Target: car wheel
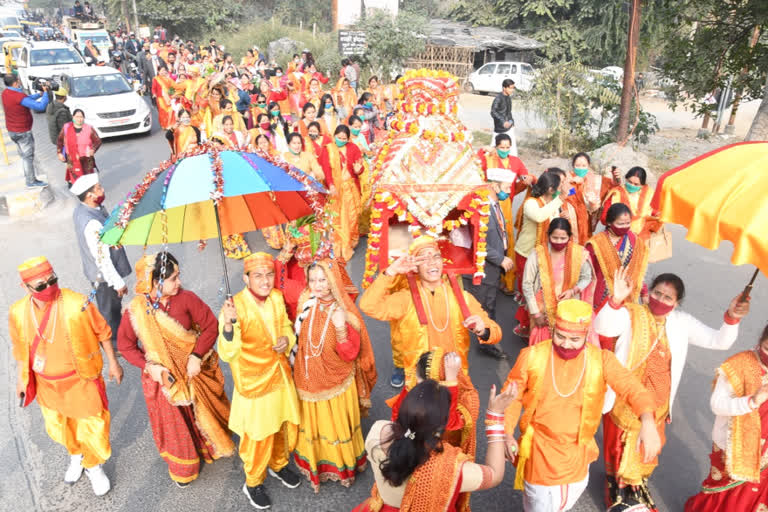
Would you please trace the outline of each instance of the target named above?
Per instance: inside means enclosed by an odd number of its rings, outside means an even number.
[[[471,94],[473,94],[477,92],[472,84],[471,81],[467,80],[464,85],[465,92]]]

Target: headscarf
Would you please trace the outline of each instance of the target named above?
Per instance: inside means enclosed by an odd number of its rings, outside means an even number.
[[[336,302],[345,310],[348,324],[360,335],[360,347],[358,356],[356,360],[356,381],[361,412],[361,416],[366,416],[371,406],[371,392],[377,380],[377,373],[374,354],[369,336],[361,314],[350,295],[350,285],[357,292],[340,260],[334,260],[326,258],[318,261],[307,267],[307,283],[309,271],[315,266],[321,267],[324,271],[332,294]],[[299,310],[305,302],[311,298],[311,293],[307,287],[302,293],[299,299]]]

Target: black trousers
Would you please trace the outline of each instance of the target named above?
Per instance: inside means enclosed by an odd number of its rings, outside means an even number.
[[[112,343],[115,350],[117,349],[116,343],[117,337],[117,333],[121,320],[122,315],[121,306],[121,299],[118,295],[116,290],[110,286],[105,282],[100,282],[96,288],[96,302],[98,310],[105,319],[112,331]]]
[[[468,292],[477,300],[492,320],[496,321],[496,303],[499,286],[492,284],[482,283],[478,285],[472,284],[471,278],[464,278],[464,289]]]

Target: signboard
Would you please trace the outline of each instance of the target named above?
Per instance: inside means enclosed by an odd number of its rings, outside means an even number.
[[[365,51],[367,47],[366,39],[366,35],[364,31],[344,30],[339,30],[339,53],[344,56],[355,55],[362,55]]]

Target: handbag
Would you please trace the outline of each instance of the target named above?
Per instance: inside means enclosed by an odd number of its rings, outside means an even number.
[[[672,237],[670,233],[669,234],[663,226],[659,231],[650,234],[649,243],[648,263],[653,263],[667,259],[672,257],[673,252],[672,243]]]

